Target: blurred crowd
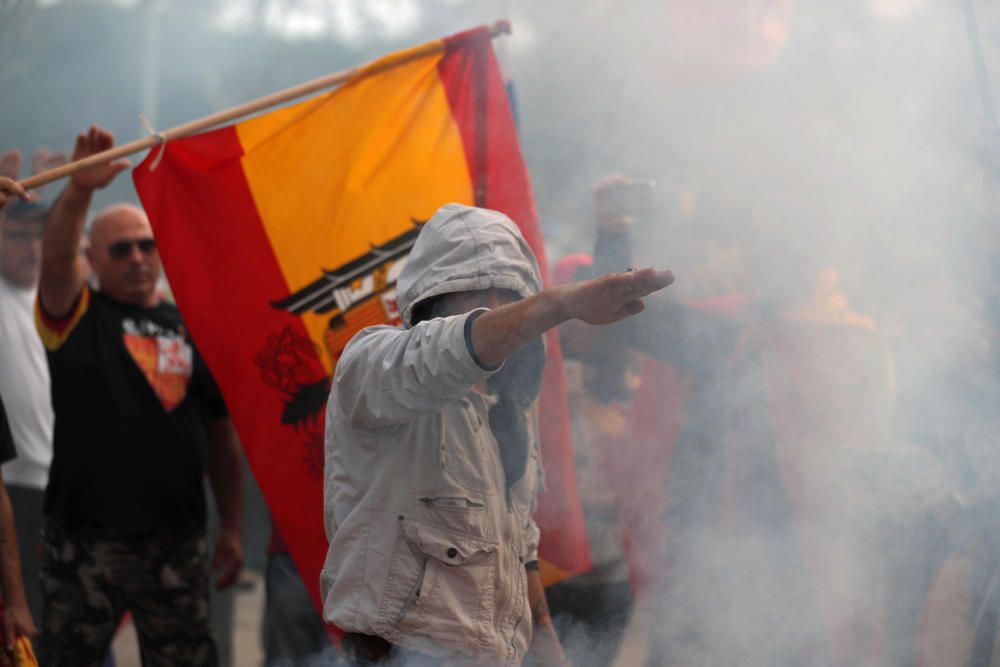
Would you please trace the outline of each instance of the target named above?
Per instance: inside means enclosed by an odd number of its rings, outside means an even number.
[[[577,665],[989,665],[994,658],[1000,623],[1000,535],[997,467],[1000,289],[959,295],[953,285],[955,308],[974,302],[985,322],[969,349],[927,355],[886,303],[874,315],[855,308],[841,268],[809,245],[766,236],[728,237],[701,215],[696,202],[711,193],[681,192],[667,207],[655,182],[611,174],[593,185],[594,220],[574,227],[593,231],[593,251],[559,257],[552,267],[553,282],[568,282],[653,264],[646,234],[651,225],[677,229],[667,260],[679,280],[673,292],[649,300],[644,315],[601,329],[573,321],[561,328],[579,490],[589,539],[591,571],[555,582],[547,589],[552,615],[570,661]],[[127,610],[138,629],[144,665],[210,664],[214,654],[231,661],[232,601],[209,600],[210,569],[220,589],[237,583],[244,558],[242,460],[227,409],[172,305],[147,320],[109,301],[147,308],[164,297],[155,242],[142,210],[119,204],[88,218],[90,197],[128,165],[115,163],[73,176],[60,194],[20,198],[9,180],[0,249],[0,394],[18,457],[3,465],[3,484],[11,501],[20,557],[4,556],[5,633],[34,637],[42,664],[68,654],[111,665],[108,645]],[[336,650],[279,533],[274,532],[266,551],[263,641],[267,666],[335,663]],[[94,128],[78,138],[73,160],[109,147],[111,136]],[[122,507],[115,499],[120,484],[142,485],[148,507]],[[178,415],[177,377],[195,378],[188,414]],[[52,444],[62,438],[79,451],[58,469],[52,468]],[[19,178],[20,157],[10,152],[0,159],[0,177]],[[41,151],[31,165],[37,173],[64,162],[66,157]],[[117,404],[97,405],[86,394],[98,382]],[[135,367],[126,367],[117,346],[121,337]],[[137,398],[139,382],[149,382],[157,391]],[[209,604],[230,610],[213,622]],[[926,317],[948,320],[950,312],[928,312]],[[984,218],[997,214],[985,197]]]
[[[733,239],[697,213],[696,193],[680,191],[673,206],[653,206],[653,182],[610,176],[594,185],[595,241],[592,254],[564,256],[555,266],[556,281],[643,265],[665,248],[653,238],[670,237],[670,259],[679,281],[667,297],[650,300],[644,315],[599,333],[574,325],[563,325],[578,477],[595,570],[551,587],[552,611],[577,664],[636,664],[636,654],[621,646],[622,637],[643,637],[646,665],[990,665],[994,659],[998,621],[997,420],[992,408],[999,386],[995,289],[928,299],[929,309],[979,307],[985,323],[968,349],[941,352],[914,340],[921,330],[899,332],[906,315],[885,303],[879,320],[856,309],[841,282],[841,267],[829,264],[822,246],[764,234]],[[931,327],[947,322],[954,313],[928,311]],[[984,201],[983,219],[996,218]]]

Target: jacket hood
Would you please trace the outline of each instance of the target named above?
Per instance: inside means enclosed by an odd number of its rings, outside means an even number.
[[[397,281],[397,298],[402,320],[409,328],[414,305],[428,298],[442,294],[500,288],[513,290],[525,298],[541,291],[540,271],[536,258],[517,227],[507,216],[495,211],[458,204],[446,204],[422,228]]]

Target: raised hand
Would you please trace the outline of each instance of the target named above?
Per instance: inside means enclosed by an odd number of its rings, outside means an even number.
[[[652,180],[631,180],[619,174],[609,174],[592,185],[591,192],[593,196],[597,223],[598,227],[612,232],[620,230],[628,226],[634,216],[648,213],[655,184]]]
[[[129,160],[122,159],[82,170],[77,172],[70,177],[71,184],[80,190],[88,192],[105,187],[122,171],[130,167]],[[112,148],[114,144],[114,137],[112,133],[95,125],[85,133],[78,135],[72,156],[74,162],[91,156]]]
[[[611,229],[616,229],[627,226],[630,221],[626,208],[625,193],[628,181],[625,177],[619,174],[608,174],[591,186],[598,226]]]
[[[22,161],[22,155],[17,149],[11,149],[0,155],[0,176],[13,180],[17,180],[19,175]]]
[[[67,155],[64,153],[50,150],[46,148],[40,148],[32,155],[31,168],[31,174],[35,175],[49,171],[59,167],[67,163],[68,159]]]
[[[659,271],[650,268],[637,271],[630,271],[602,276],[595,279],[559,286],[559,304],[567,318],[576,319],[595,325],[612,323],[638,313],[644,309],[643,298],[666,287],[674,282],[674,276],[670,270]]]

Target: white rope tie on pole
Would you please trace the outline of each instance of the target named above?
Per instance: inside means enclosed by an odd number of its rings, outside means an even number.
[[[150,165],[150,171],[154,171],[159,165],[165,150],[167,139],[166,135],[162,132],[156,131],[152,126],[144,115],[140,113],[139,118],[141,122],[149,134],[157,139],[158,139],[159,147],[158,151],[153,161]]]

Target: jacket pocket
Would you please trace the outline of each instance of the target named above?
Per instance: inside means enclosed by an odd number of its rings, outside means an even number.
[[[416,521],[401,520],[402,536],[413,553],[418,574],[414,580],[417,584],[412,594],[400,608],[395,629],[396,636],[405,636],[411,639],[408,645],[433,655],[450,654],[470,659],[482,656],[496,642],[493,636],[495,594],[497,585],[498,545],[492,541],[475,538],[445,527]]]
[[[426,494],[415,499],[407,517],[421,524],[435,526],[442,530],[463,534],[469,537],[488,542],[495,541],[495,530],[492,522],[488,521],[487,505],[486,498],[478,498],[471,494],[458,492],[448,488],[436,493]]]

